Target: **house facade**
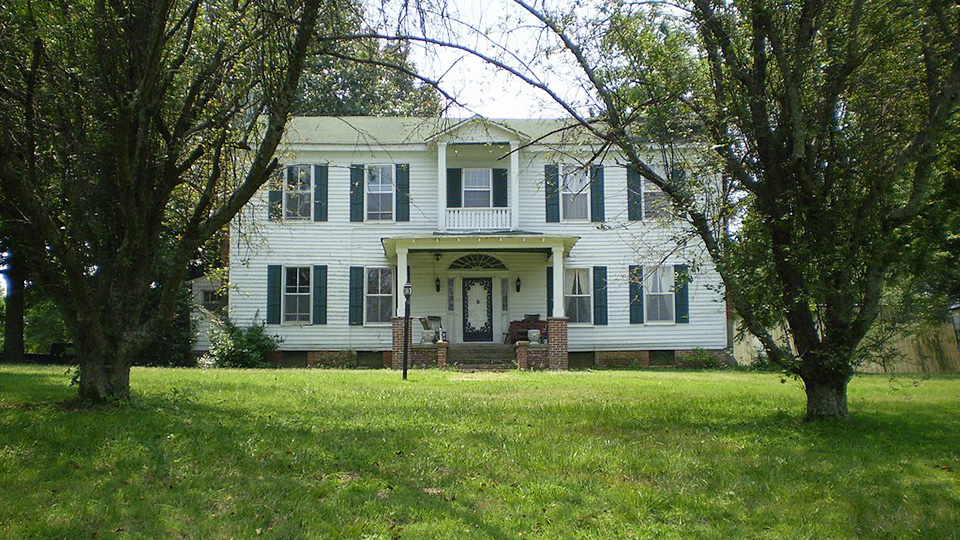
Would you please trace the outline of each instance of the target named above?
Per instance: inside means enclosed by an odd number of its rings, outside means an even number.
[[[671,223],[666,198],[579,130],[565,129],[562,121],[359,117],[305,117],[292,120],[285,139],[282,173],[231,223],[229,314],[236,324],[263,324],[282,339],[281,353],[289,364],[334,364],[397,365],[402,348],[403,284],[410,283],[411,345],[415,362],[444,364],[447,353],[459,347],[510,343],[521,365],[604,365],[645,364],[678,351],[721,350],[727,346],[726,315],[719,278],[709,264],[689,264],[696,247],[676,249],[680,223]],[[430,323],[441,343],[424,336],[420,318]]]

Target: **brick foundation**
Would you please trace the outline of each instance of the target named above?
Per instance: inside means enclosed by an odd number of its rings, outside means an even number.
[[[650,358],[649,351],[644,350],[642,351],[596,351],[594,361],[596,367],[607,368],[621,368],[640,367],[645,368],[649,367]]]
[[[549,347],[539,344],[532,344],[527,341],[518,341],[515,345],[515,349],[517,365],[519,370],[542,370],[550,368],[548,357]]]
[[[555,370],[565,370],[569,368],[567,326],[568,322],[568,318],[551,317],[547,319],[548,325],[547,361],[550,369]]]

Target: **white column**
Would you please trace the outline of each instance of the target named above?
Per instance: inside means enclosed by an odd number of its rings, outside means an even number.
[[[407,274],[408,258],[408,248],[397,248],[397,289],[396,294],[397,300],[397,317],[404,317],[405,301],[403,294],[403,287],[407,282],[409,278]]]
[[[519,192],[519,141],[510,141],[510,198],[509,202],[511,209],[511,230],[519,230],[519,213],[520,209]]]
[[[437,227],[440,232],[446,231],[446,202],[447,196],[446,171],[447,167],[446,163],[447,143],[443,142],[437,144],[438,160],[438,180]]]
[[[564,271],[564,250],[562,245],[552,247],[553,261],[553,317],[565,317],[563,298],[564,300],[564,285],[563,281]]]

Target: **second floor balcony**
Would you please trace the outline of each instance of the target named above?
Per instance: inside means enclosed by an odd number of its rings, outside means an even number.
[[[513,229],[510,208],[447,208],[445,224],[448,230],[461,231],[482,231],[509,230]]]

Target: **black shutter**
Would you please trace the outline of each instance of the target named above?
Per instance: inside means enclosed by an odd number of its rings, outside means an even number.
[[[556,164],[545,165],[544,182],[545,186],[546,214],[546,222],[560,222],[559,186],[559,168]]]
[[[638,171],[632,167],[628,167],[627,172],[628,220],[635,221],[643,219],[642,198],[642,178]]]
[[[631,265],[629,268],[629,315],[631,324],[642,324],[644,320],[643,275],[643,267]]]
[[[364,274],[364,267],[350,267],[349,282],[349,325],[363,325],[363,306],[364,300],[363,296]]]
[[[350,222],[360,222],[364,221],[364,165],[353,164],[350,168]]]
[[[689,323],[689,299],[688,297],[689,273],[687,265],[674,265],[675,277],[675,319],[677,323]]]
[[[328,217],[327,203],[328,197],[328,169],[327,165],[314,165],[314,213],[313,217],[314,221],[327,221]]]
[[[327,267],[324,265],[315,265],[313,268],[313,315],[312,320],[313,324],[327,324]]]
[[[602,165],[593,165],[590,167],[591,195],[591,222],[601,222],[605,221],[604,196],[604,170]]]
[[[447,168],[447,208],[460,208],[462,205],[462,169],[458,168]]]
[[[410,187],[409,164],[397,164],[395,168],[396,172],[395,176],[396,180],[396,221],[409,221],[410,197]]]
[[[278,221],[282,219],[282,191],[278,190],[271,190],[268,194],[268,216],[270,221]]]
[[[493,202],[492,207],[503,208],[508,207],[508,169],[493,169],[492,178],[493,197],[492,198]]]
[[[547,299],[547,316],[552,318],[553,314],[553,289],[554,285],[553,280],[553,267],[547,267],[546,270],[547,274],[546,277]]]
[[[607,325],[607,314],[608,310],[607,293],[607,268],[603,266],[594,266],[593,271],[594,325]]]
[[[267,270],[267,318],[266,322],[269,324],[280,324],[281,320],[282,273],[282,267],[278,265],[269,265]]]

